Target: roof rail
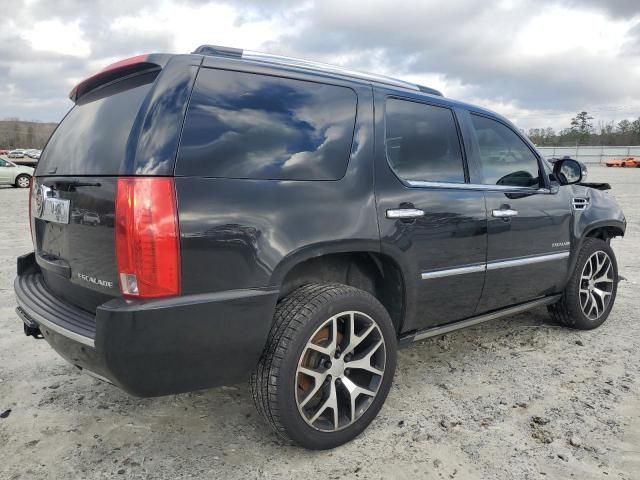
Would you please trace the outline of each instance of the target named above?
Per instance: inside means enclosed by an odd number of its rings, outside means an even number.
[[[443,96],[441,92],[435,89],[428,87],[382,75],[362,72],[357,71],[338,66],[295,58],[252,51],[229,47],[210,45],[202,45],[197,48],[191,53],[213,56],[242,59],[258,62],[303,68],[308,70],[332,73],[347,77],[393,86],[405,88],[439,96]]]

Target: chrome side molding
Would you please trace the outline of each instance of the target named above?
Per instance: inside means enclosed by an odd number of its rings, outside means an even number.
[[[562,259],[570,256],[570,251],[562,251],[553,253],[517,258],[505,260],[493,261],[485,263],[472,265],[466,265],[449,269],[433,270],[421,273],[421,279],[426,280],[451,276],[505,268],[521,266]]]
[[[423,280],[439,278],[450,276],[470,273],[483,272],[486,270],[486,264],[477,264],[479,265],[474,265],[443,270],[439,270],[427,272],[422,272],[421,277]]]
[[[489,262],[486,264],[487,270],[493,270],[497,269],[521,266],[556,260],[570,257],[570,251],[564,251],[562,252],[554,253],[514,259]]]

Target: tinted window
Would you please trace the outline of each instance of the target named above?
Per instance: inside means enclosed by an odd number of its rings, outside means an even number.
[[[233,178],[311,180],[333,180],[341,178],[345,173],[350,153],[356,113],[356,94],[348,88],[262,75],[209,69],[201,69],[187,113],[176,172],[180,175],[191,175]]]
[[[61,175],[117,175],[124,160],[128,140],[134,121],[144,99],[150,90],[154,76],[150,75],[141,75],[136,78],[120,82],[86,95],[73,107],[53,134],[42,154],[36,173],[42,175],[52,174]]]
[[[0,167],[8,167],[10,164],[5,161],[1,159],[0,160]]]
[[[386,150],[389,161],[393,169],[400,178],[407,180],[437,181],[446,182],[465,182],[461,148],[452,111],[447,108],[394,99],[389,99],[386,104]]]
[[[475,115],[471,115],[473,125],[479,146],[482,171],[484,184],[491,184],[528,187],[538,187],[540,183],[540,177],[537,159],[521,138],[512,130],[503,124],[488,118]]]

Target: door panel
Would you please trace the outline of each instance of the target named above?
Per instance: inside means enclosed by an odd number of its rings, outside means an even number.
[[[412,290],[415,312],[415,318],[406,320],[407,331],[446,323],[472,316],[480,297],[484,281],[484,264],[486,256],[486,213],[481,192],[425,188],[408,188],[388,177],[385,186],[378,189],[378,207],[381,232],[382,251],[396,257],[405,257],[409,277],[405,281],[407,288]],[[403,204],[424,211],[424,216],[414,220],[390,219],[385,216],[386,209],[394,209]]]
[[[383,92],[376,95],[376,145],[376,195],[381,241],[381,251],[395,259],[403,269],[406,304],[403,331],[418,330],[472,316],[479,300],[484,282],[486,255],[486,212],[483,192],[466,189],[464,181],[467,177],[462,147],[454,114],[446,105],[429,105],[394,99],[387,103]],[[386,131],[384,111],[385,103],[389,108]],[[436,182],[436,185],[419,185],[423,182]],[[396,218],[403,213],[411,216],[407,218]]]
[[[561,289],[567,274],[571,222],[572,218],[571,203],[567,189],[551,188],[539,158],[532,147],[517,133],[515,128],[500,120],[473,113],[464,117],[467,127],[465,138],[472,145],[470,159],[475,165],[473,182],[484,187],[488,222],[487,266],[485,286],[476,313],[481,313],[519,303],[557,292]]]
[[[567,189],[560,189],[556,194],[538,193],[518,198],[513,194],[498,192],[485,192],[488,215],[488,239],[486,284],[478,309],[479,313],[522,302],[559,291],[567,275],[571,220],[570,200]],[[502,210],[505,206],[518,213],[510,218],[497,218],[492,216],[493,210]]]

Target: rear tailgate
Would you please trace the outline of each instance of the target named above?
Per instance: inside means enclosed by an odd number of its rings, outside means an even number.
[[[131,69],[131,64],[115,73],[108,69],[82,83],[72,91],[71,97],[76,103],[53,134],[42,154],[36,173],[31,196],[32,228],[36,259],[42,270],[46,287],[54,294],[68,302],[90,312],[106,301],[120,295],[115,249],[115,203],[118,178],[140,175],[151,176],[172,176],[177,146],[187,103],[201,57],[189,55],[181,56],[151,55],[143,57],[144,65]]]

